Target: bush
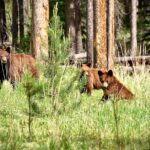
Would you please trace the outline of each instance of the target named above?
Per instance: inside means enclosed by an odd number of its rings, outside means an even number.
[[[58,10],[57,7],[57,3],[53,11],[53,16],[50,21],[49,30],[49,57],[45,59],[46,65],[45,69],[44,70],[44,76],[46,76],[48,85],[47,90],[48,95],[50,96],[50,100],[52,105],[52,110],[60,112],[64,111],[69,103],[70,98],[71,98],[75,99],[77,94],[76,89],[77,89],[79,72],[74,66],[69,66],[68,61],[68,49],[70,44],[70,40],[67,38],[65,38],[64,33],[62,28],[62,24],[60,20],[60,18],[57,14]]]

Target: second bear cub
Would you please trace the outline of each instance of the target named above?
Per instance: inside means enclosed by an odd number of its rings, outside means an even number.
[[[91,68],[90,64],[82,64],[81,69],[81,74],[80,78],[82,78],[82,76],[86,75],[87,79],[87,82],[81,90],[80,93],[82,93],[86,91],[90,96],[92,94],[92,90],[95,89],[101,89],[102,87],[102,83],[100,81],[98,73],[99,69],[97,68]]]
[[[130,100],[134,98],[134,94],[129,90],[121,83],[117,80],[117,78],[113,75],[113,71],[111,70],[110,70],[107,72],[103,72],[100,70],[98,71],[99,77],[101,82],[105,88],[103,88],[104,94],[102,98],[102,101],[106,101],[109,97],[109,96],[113,96],[118,99],[125,99]]]

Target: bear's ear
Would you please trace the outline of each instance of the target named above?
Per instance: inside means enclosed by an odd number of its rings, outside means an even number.
[[[107,74],[110,76],[113,76],[113,71],[111,70],[109,70]]]
[[[91,63],[87,63],[87,66],[90,67],[91,67]]]
[[[103,74],[103,73],[100,69],[98,72],[99,77],[100,76],[104,75]]]
[[[6,50],[9,54],[11,50],[10,47],[7,47]]]

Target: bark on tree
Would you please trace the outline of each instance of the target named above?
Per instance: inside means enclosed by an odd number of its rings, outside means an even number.
[[[114,27],[115,29],[114,21],[115,17],[114,12],[114,5],[115,7],[114,2],[115,4],[114,0],[108,0],[107,9],[108,10],[107,13],[108,18],[107,22],[108,20],[107,29],[108,29],[107,34],[107,69],[110,70],[108,69],[113,69],[114,67],[114,59],[115,43],[115,39],[114,41],[115,36]]]
[[[95,53],[96,59],[96,66],[100,68],[105,68],[106,70],[107,66],[107,46],[106,29],[106,0],[99,0],[95,1],[95,8],[94,8],[96,12],[95,15],[95,39],[94,44],[96,51],[96,55]]]
[[[71,45],[69,49],[69,56],[73,56],[75,54],[76,50],[76,35],[75,20],[75,12],[76,14],[75,9],[75,0],[65,0],[65,24],[66,22],[65,27],[65,31],[66,37],[67,35],[70,39]]]
[[[19,7],[18,0],[13,0],[12,3],[12,46],[15,47],[17,46],[18,40],[18,10],[19,9],[18,5]]]
[[[23,5],[24,3],[23,7],[24,5],[23,9],[24,19],[24,33],[30,32],[29,31],[29,27],[31,19],[30,21],[31,14],[30,11],[31,11],[30,0],[23,0]]]
[[[81,52],[82,52],[83,48],[82,38],[81,31],[81,23],[80,8],[80,0],[75,0],[75,20],[76,34],[76,52],[77,54]]]
[[[125,17],[125,21],[129,27],[130,25],[130,0],[124,0],[126,1],[123,0],[123,3],[125,7],[125,15],[126,13]]]
[[[131,56],[136,56],[137,50],[137,0],[131,0]]]
[[[0,3],[0,41],[2,45],[3,43],[4,42],[8,39],[6,25],[6,21],[5,8],[5,4],[4,0],[1,0]]]
[[[34,57],[39,60],[42,60],[43,58],[48,56],[48,30],[49,12],[49,5],[48,0],[33,0],[32,3],[32,52]]]
[[[94,63],[94,59],[93,44],[94,33],[93,30],[93,0],[87,0],[87,62],[90,63],[91,63],[92,67]]]
[[[23,0],[19,0],[19,25],[20,29],[19,27],[20,33],[20,44],[22,45],[23,40],[24,36],[24,9],[23,11],[24,7],[24,1]]]

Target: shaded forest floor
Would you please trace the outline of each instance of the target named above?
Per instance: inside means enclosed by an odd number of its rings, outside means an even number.
[[[122,101],[115,102],[111,101],[104,103],[98,103],[102,95],[102,90],[93,91],[92,97],[85,94],[80,95],[79,90],[75,89],[70,92],[67,97],[62,94],[66,92],[63,86],[61,93],[61,98],[56,100],[54,105],[53,99],[57,97],[57,93],[54,97],[45,93],[44,86],[48,85],[44,83],[42,95],[38,93],[33,97],[32,110],[33,108],[31,129],[32,133],[29,141],[28,124],[28,103],[26,95],[24,91],[22,82],[18,84],[15,90],[12,89],[8,82],[5,82],[0,91],[0,149],[3,150],[7,149],[10,150],[25,150],[30,149],[30,150],[69,149],[103,149],[110,150],[121,149],[130,150],[135,149],[142,150],[146,150],[150,149],[150,79],[150,75],[146,73],[137,74],[133,76],[124,75],[118,72],[117,73],[118,78],[137,96],[132,102]],[[67,74],[61,82],[69,82],[71,77]],[[71,84],[78,84],[77,80]],[[61,88],[64,83],[59,83]],[[46,79],[41,79],[42,83]]]

